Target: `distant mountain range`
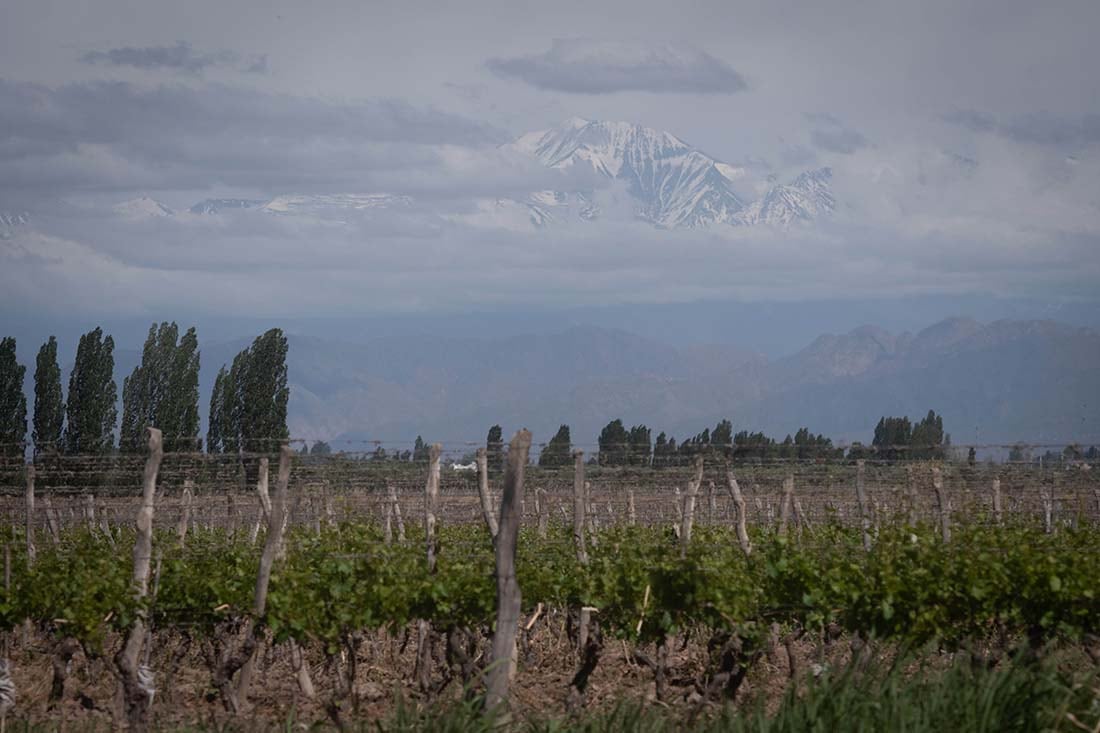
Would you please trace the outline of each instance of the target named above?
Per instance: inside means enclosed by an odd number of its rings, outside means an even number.
[[[1100,441],[1100,333],[1047,321],[1003,321],[987,324],[953,318],[916,333],[893,334],[868,326],[840,335],[823,335],[793,356],[775,360],[727,346],[673,347],[621,331],[579,326],[559,333],[492,339],[462,337],[435,339],[395,336],[355,344],[291,335],[289,355],[291,432],[296,436],[325,439],[407,441],[419,434],[433,440],[478,440],[492,423],[533,429],[537,441],[549,438],[561,423],[571,424],[575,442],[591,444],[609,419],[645,424],[683,439],[728,417],[738,429],[763,430],[780,438],[804,426],[842,441],[868,440],[880,415],[922,415],[932,408],[942,415],[956,443]],[[218,365],[229,360],[243,342],[203,349],[204,376],[210,381]]]
[[[718,161],[669,133],[624,122],[604,122],[573,118],[552,129],[526,134],[513,143],[512,148],[535,157],[547,167],[562,169],[584,166],[607,178],[625,182],[642,218],[664,228],[699,227],[717,224],[786,226],[797,220],[808,220],[833,211],[837,204],[829,189],[830,169],[824,168],[804,173],[787,184],[773,185],[762,198],[747,203],[735,191],[735,183],[751,175],[747,169]],[[568,203],[570,194],[547,192],[526,202],[536,211],[532,216],[541,222],[554,207]],[[599,212],[582,206],[583,218],[595,218]],[[591,192],[574,193],[582,203],[591,199]]]
[[[510,153],[530,157],[550,169],[578,171],[624,185],[635,216],[662,229],[698,228],[720,225],[785,227],[831,214],[838,206],[830,187],[832,172],[828,167],[806,171],[783,184],[757,171],[716,160],[669,133],[625,122],[590,121],[574,117],[551,129],[529,133],[504,146]],[[520,198],[471,199],[471,214],[444,214],[424,206],[424,215],[441,215],[476,226],[498,228],[543,228],[574,220],[589,221],[603,217],[599,188],[580,190],[542,190]],[[335,219],[374,210],[408,209],[420,203],[409,196],[380,192],[376,193],[284,194],[268,199],[240,198],[211,198],[196,203],[183,212],[187,216],[238,215],[242,212]],[[147,195],[113,205],[112,214],[128,221],[177,215],[171,208]]]

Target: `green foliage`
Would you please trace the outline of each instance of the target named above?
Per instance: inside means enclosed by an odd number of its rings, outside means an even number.
[[[195,449],[199,425],[198,408],[198,388],[199,358],[197,336],[193,327],[180,339],[177,324],[164,322],[150,327],[143,350],[142,361],[123,382],[123,406],[119,445],[121,452],[138,452],[143,449],[145,429],[150,426],[161,428],[166,451],[188,450]]]
[[[422,436],[417,435],[414,444],[412,455],[412,461],[415,463],[428,463],[430,456],[428,444],[423,440]]]
[[[113,377],[114,361],[113,353],[114,343],[111,336],[104,337],[100,327],[81,336],[72,373],[70,375],[66,406],[66,424],[63,442],[66,453],[72,455],[86,453],[109,453],[114,447],[114,430],[117,419],[117,388]]]
[[[18,363],[16,356],[16,339],[6,336],[0,342],[0,455],[7,457],[21,457],[24,451],[23,444],[27,432],[26,407],[26,399],[23,388],[26,367]]]
[[[911,423],[908,417],[882,417],[876,426],[872,443],[876,456],[889,460],[896,460],[900,458],[921,459],[942,459],[945,454],[945,446],[950,445],[950,436],[944,433],[943,418],[930,409],[928,413],[919,423]]]
[[[562,424],[554,436],[543,448],[539,456],[538,463],[539,467],[554,468],[567,467],[571,462],[571,440],[569,426]]]
[[[624,426],[621,419],[615,419],[608,423],[601,432],[598,439],[598,463],[602,466],[617,466],[628,465],[630,454],[630,435]]]
[[[661,527],[612,526],[602,531],[585,567],[577,564],[568,527],[554,526],[546,539],[524,529],[518,543],[517,574],[525,608],[595,606],[605,635],[649,643],[692,628],[736,633],[749,644],[759,643],[771,623],[817,631],[834,622],[847,632],[912,645],[934,644],[947,649],[996,638],[1075,639],[1100,631],[1100,534],[1094,526],[1048,534],[1034,527],[959,525],[950,544],[941,543],[932,527],[886,527],[879,531],[870,552],[863,552],[860,529],[825,523],[810,536],[779,536],[767,529],[754,530],[752,557],[744,557],[730,527],[700,525],[686,554],[671,530]],[[264,619],[277,638],[318,639],[333,653],[356,630],[386,626],[399,629],[413,619],[428,619],[436,628],[479,627],[492,621],[495,598],[492,544],[484,527],[474,524],[440,526],[437,573],[428,573],[421,529],[411,525],[407,542],[385,545],[377,525],[346,523],[319,533],[294,528],[286,538],[286,558],[275,565]],[[80,529],[64,532],[61,544],[40,546],[38,562],[30,569],[18,548],[13,558],[13,587],[0,604],[0,622],[10,628],[28,617],[40,626],[96,644],[110,628],[126,628],[135,610],[129,583],[132,532],[120,532],[113,545],[100,534]],[[241,533],[195,528],[182,549],[170,533],[157,533],[153,546],[162,559],[159,591],[151,610],[154,625],[186,625],[192,634],[209,634],[219,623],[249,614],[260,549]]]
[[[286,359],[288,347],[287,339],[280,329],[271,329],[255,339],[250,347],[238,353],[227,372],[223,366],[219,372],[211,399],[207,450],[228,453],[273,451],[281,441],[289,437],[287,426],[287,408],[289,393]]]
[[[50,336],[47,342],[43,344],[38,353],[36,362],[33,430],[32,434],[35,454],[54,451],[60,447],[64,417],[64,406],[61,383],[61,373],[57,358],[57,342],[55,336]]]
[[[226,432],[223,426],[224,414],[226,402],[226,390],[229,384],[228,371],[224,365],[218,371],[212,391],[209,405],[208,418],[208,428],[206,444],[209,453],[226,452],[225,439]]]
[[[500,473],[503,469],[503,456],[504,442],[502,429],[500,425],[492,425],[488,432],[486,444],[487,458],[487,467],[488,471],[495,474]]]

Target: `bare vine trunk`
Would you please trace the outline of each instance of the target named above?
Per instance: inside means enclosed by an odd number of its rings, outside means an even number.
[[[152,673],[147,664],[140,663],[141,648],[146,639],[147,612],[142,603],[148,593],[152,547],[152,528],[157,477],[163,456],[162,435],[159,429],[147,427],[148,445],[148,455],[144,469],[142,502],[137,517],[137,534],[133,550],[133,570],[132,581],[135,598],[138,602],[138,609],[124,645],[115,656],[115,662],[122,685],[125,709],[130,730],[140,733],[149,729],[149,712],[154,694]]]
[[[504,488],[501,500],[499,530],[496,546],[497,614],[487,681],[486,706],[488,710],[499,710],[507,716],[510,683],[514,672],[515,647],[521,607],[521,591],[515,573],[515,564],[519,527],[522,520],[520,509],[523,499],[524,472],[531,443],[531,433],[525,429],[515,434],[510,444],[504,478]]]

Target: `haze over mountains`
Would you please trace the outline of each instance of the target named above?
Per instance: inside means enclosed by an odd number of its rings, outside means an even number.
[[[427,221],[438,216],[488,228],[541,228],[576,221],[593,221],[605,217],[609,198],[614,206],[616,187],[623,188],[632,215],[661,229],[693,229],[718,225],[747,226],[764,225],[781,229],[828,215],[838,206],[830,187],[832,171],[828,166],[805,171],[789,181],[779,182],[766,167],[732,165],[709,156],[670,133],[626,122],[607,122],[572,118],[550,129],[528,133],[501,148],[502,153],[564,174],[563,179],[589,182],[573,190],[539,190],[520,197],[479,198],[472,195],[468,203],[473,213],[455,214],[436,210],[407,194],[390,192],[301,193],[285,192],[269,198],[206,198],[179,212],[147,194],[112,204],[109,215],[131,222],[179,216],[230,216],[259,213],[333,220],[385,210],[411,210]],[[0,221],[8,228],[15,215],[5,215]]]
[[[763,430],[780,438],[804,425],[840,441],[869,440],[875,423],[882,414],[919,416],[933,408],[942,415],[956,443],[1100,441],[1100,333],[1049,321],[1000,321],[987,324],[960,318],[946,320],[916,333],[894,334],[868,325],[840,335],[823,335],[792,356],[772,360],[731,346],[672,346],[620,330],[580,326],[556,332],[498,338],[390,336],[353,343],[291,333],[288,363],[291,383],[290,430],[297,437],[331,440],[407,442],[418,434],[433,440],[479,440],[491,424],[532,428],[537,440],[549,438],[561,423],[571,424],[575,443],[590,444],[608,420],[618,417],[684,438],[729,417],[737,429]],[[245,345],[243,341],[203,346],[204,396],[218,366]]]

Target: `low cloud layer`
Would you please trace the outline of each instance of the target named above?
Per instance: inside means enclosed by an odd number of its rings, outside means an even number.
[[[197,51],[189,42],[179,41],[172,46],[151,46],[139,47],[127,46],[87,52],[80,57],[83,63],[130,67],[143,70],[167,70],[198,74],[209,68],[227,68],[248,73],[263,73],[267,71],[267,56],[258,56],[243,61],[237,53],[227,50],[208,52]]]
[[[277,94],[215,84],[199,85],[169,84],[146,88],[123,82],[84,82],[55,87],[0,79],[0,167],[6,172],[0,180],[0,200],[35,192],[52,197],[80,191],[199,189],[218,184],[279,192],[304,189],[372,191],[387,171],[409,176],[423,166],[436,167],[447,146],[486,146],[504,140],[504,136],[489,125],[453,114],[395,99],[336,101]]]
[[[967,109],[953,112],[945,116],[945,121],[979,133],[993,133],[1021,143],[1076,149],[1088,145],[1100,143],[1100,114],[1090,114],[1078,118],[1062,117],[1046,113],[1032,113],[1003,120],[990,113]]]
[[[581,39],[555,39],[549,50],[541,54],[489,59],[487,67],[499,76],[522,81],[537,88],[582,94],[600,94],[634,91],[657,93],[729,94],[743,91],[748,87],[742,75],[724,61],[694,47],[635,43],[612,43]]]

